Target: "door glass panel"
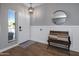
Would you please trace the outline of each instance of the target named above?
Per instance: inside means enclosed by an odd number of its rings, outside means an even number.
[[[8,9],[8,41],[12,41],[15,40],[15,24],[16,18],[15,11],[11,9]]]

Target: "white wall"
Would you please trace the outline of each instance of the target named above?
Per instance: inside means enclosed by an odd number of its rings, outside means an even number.
[[[40,6],[35,8],[34,10],[33,19],[31,21],[31,25],[34,26],[48,26],[57,25],[53,23],[52,19],[54,15],[53,14],[54,12],[58,10],[62,10],[66,12],[68,17],[66,21],[63,25],[72,25],[70,26],[74,25],[72,26],[77,25],[79,25],[79,3],[43,3],[45,4],[41,5]]]
[[[31,29],[31,40],[38,41],[39,42],[46,43],[47,45],[48,35],[50,30],[63,31],[68,31],[70,36],[71,44],[71,45],[70,49],[74,51],[78,51],[79,53],[79,45],[78,47],[79,43],[79,26],[32,26]],[[41,31],[39,30],[42,29]]]

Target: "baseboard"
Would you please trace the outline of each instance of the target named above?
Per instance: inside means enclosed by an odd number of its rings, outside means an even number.
[[[47,42],[35,40],[31,40],[34,41],[42,43],[47,44],[49,44]]]
[[[15,44],[13,45],[3,49],[0,49],[0,52],[3,52],[14,47],[19,45],[20,44]]]
[[[46,44],[48,44],[48,43],[43,41],[33,40],[34,41]],[[70,48],[70,50],[75,52],[79,52],[78,50],[73,50],[75,49]]]

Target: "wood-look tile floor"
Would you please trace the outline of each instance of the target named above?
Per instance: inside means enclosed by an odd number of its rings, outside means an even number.
[[[4,52],[5,53],[9,53],[11,57],[12,56],[68,56],[69,55],[68,52],[62,49],[54,48],[56,47],[51,47],[47,49],[47,45],[45,44],[36,42],[36,43],[33,44],[26,48],[23,48],[19,46],[17,46]],[[70,54],[72,56],[79,56],[79,53],[71,51]]]

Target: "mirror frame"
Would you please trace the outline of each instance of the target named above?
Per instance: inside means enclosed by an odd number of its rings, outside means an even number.
[[[65,21],[61,23],[57,23],[56,20],[56,18],[54,18],[52,19],[54,24],[58,25],[62,25],[62,24],[66,23],[66,21],[68,17],[67,13],[65,11],[61,10],[58,10],[54,12],[53,15],[54,15],[58,12],[63,12],[66,16],[66,20],[64,17]],[[59,19],[61,19],[60,17]],[[57,17],[57,19],[58,19],[58,18]]]

